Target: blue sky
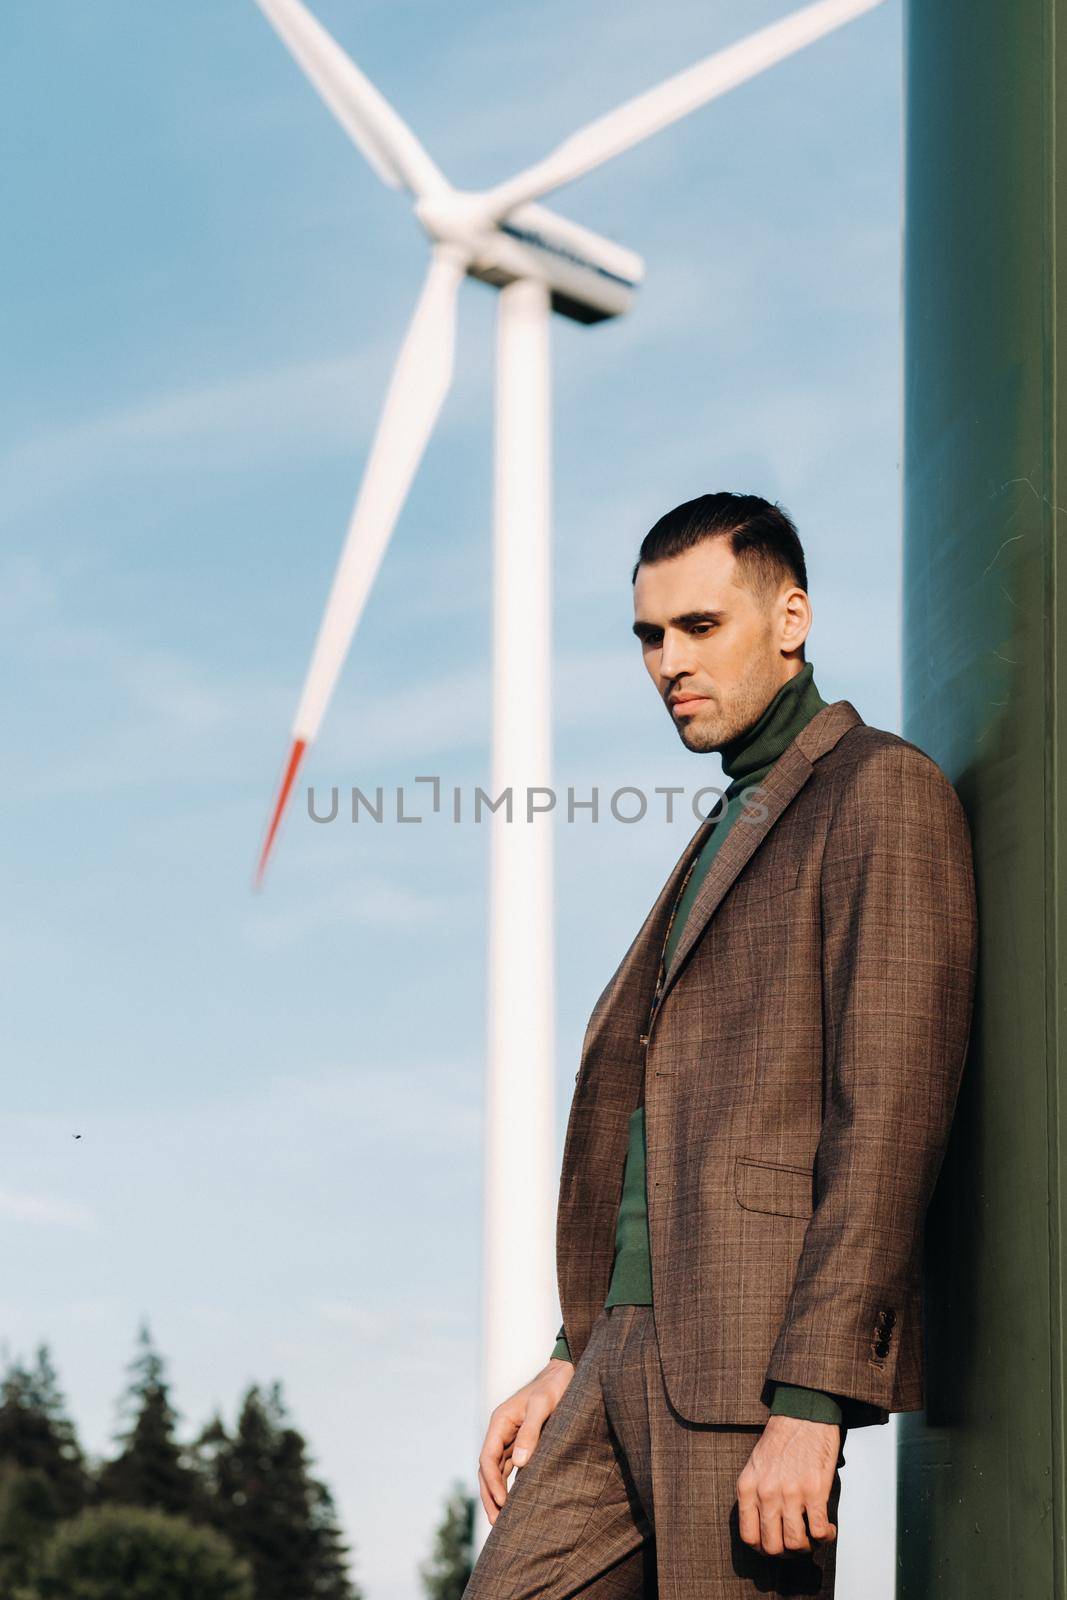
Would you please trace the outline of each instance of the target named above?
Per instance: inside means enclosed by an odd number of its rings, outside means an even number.
[[[308,87],[251,0],[159,6],[15,0],[6,17],[4,339],[0,476],[0,612],[9,686],[2,868],[7,1061],[0,1218],[4,1249],[0,1336],[14,1352],[49,1339],[86,1443],[103,1449],[139,1317],[149,1317],[190,1430],[249,1381],[279,1377],[339,1499],[369,1600],[408,1597],[450,1479],[471,1476],[478,1444],[481,1092],[484,1057],[485,832],[472,825],[316,829],[296,806],[264,895],[248,884],[308,655],[385,385],[427,262],[406,198],[383,187]],[[630,568],[643,532],[670,506],[712,488],[752,489],[788,506],[804,540],[815,619],[808,650],[824,698],[849,698],[869,723],[899,728],[900,17],[892,3],[550,198],[552,207],[640,252],[647,278],[628,317],[592,328],[553,322],[556,786],[716,782],[719,763],[681,747],[631,640]],[[428,770],[466,788],[488,782],[493,291],[468,282],[461,297],[457,380],[384,564],[306,777],[315,784],[401,784]],[[777,2],[541,0],[521,7],[323,0],[317,12],[404,116],[454,183],[484,186],[533,161],[584,121],[788,9]],[[557,825],[559,1130],[588,1013],[694,826],[685,814],[674,823]]]

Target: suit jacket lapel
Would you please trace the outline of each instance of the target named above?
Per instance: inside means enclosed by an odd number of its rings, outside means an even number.
[[[660,956],[673,906],[684,876],[694,855],[700,850],[711,829],[711,822],[705,818],[687,844],[653,906],[609,982],[597,1001],[589,1018],[582,1048],[582,1061],[591,1060],[605,1029],[619,1014],[621,997],[628,993],[642,1015],[646,1015],[651,1004],[659,969]]]
[[[831,749],[847,730],[863,720],[847,699],[823,707],[805,726],[764,778],[752,803],[763,811],[759,817],[744,812],[735,821],[713,860],[688,917],[658,997],[657,1010],[679,974],[688,955],[731,885],[811,774],[814,761]],[[701,848],[711,824],[704,823],[670,879],[667,889],[677,886],[680,876],[679,868]]]

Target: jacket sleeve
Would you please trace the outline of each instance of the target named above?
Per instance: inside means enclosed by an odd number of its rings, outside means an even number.
[[[821,871],[823,1047],[823,1114],[814,1170],[814,1207],[766,1375],[779,1383],[807,1386],[890,1409],[905,1306],[927,1208],[945,1152],[969,1039],[977,954],[977,921],[970,832],[960,799],[940,767],[914,745],[902,741],[877,748],[846,779],[830,820]]]

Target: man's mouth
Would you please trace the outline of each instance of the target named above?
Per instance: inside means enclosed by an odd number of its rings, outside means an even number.
[[[677,714],[695,711],[708,697],[692,694],[681,693],[670,696],[669,704],[673,713]]]

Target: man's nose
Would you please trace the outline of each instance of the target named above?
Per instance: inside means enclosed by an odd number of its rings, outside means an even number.
[[[681,630],[668,630],[664,632],[660,661],[660,671],[663,678],[669,680],[692,672],[695,664],[693,656],[693,640]]]

